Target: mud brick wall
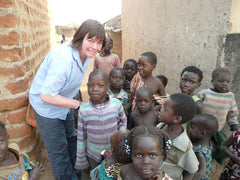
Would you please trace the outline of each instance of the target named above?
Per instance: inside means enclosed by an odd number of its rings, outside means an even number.
[[[28,102],[28,94],[32,80],[43,59],[51,48],[51,36],[52,30],[51,19],[49,15],[49,9],[47,0],[0,0],[0,121],[4,122],[10,137],[10,142],[16,142],[19,146],[21,151],[30,155],[31,159],[34,159],[36,155],[35,140],[36,131],[25,122]]]

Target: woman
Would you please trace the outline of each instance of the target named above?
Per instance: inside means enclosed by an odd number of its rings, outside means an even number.
[[[95,56],[100,51],[105,40],[105,32],[103,26],[98,21],[92,20],[85,20],[74,35],[72,42],[62,44],[51,51],[44,60],[37,73],[32,84],[29,94],[29,100],[33,108],[41,136],[46,146],[51,165],[52,170],[55,180],[64,180],[69,179],[73,180],[77,179],[77,175],[74,169],[74,165],[76,160],[76,134],[73,117],[73,109],[79,108],[80,104],[79,100],[72,99],[77,93],[81,85],[83,77],[87,69],[89,60]]]

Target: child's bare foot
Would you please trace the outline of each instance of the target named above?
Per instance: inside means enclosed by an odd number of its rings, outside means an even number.
[[[42,163],[37,162],[34,168],[30,174],[30,178],[28,179],[33,180],[37,180],[40,176],[41,175],[43,174],[44,168]]]

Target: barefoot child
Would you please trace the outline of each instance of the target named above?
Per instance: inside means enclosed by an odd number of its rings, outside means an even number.
[[[230,158],[229,162],[226,164],[220,177],[220,180],[230,180],[234,179],[239,180],[240,178],[240,145],[239,141],[240,137],[240,130],[236,130],[238,131],[234,131],[230,137],[225,141],[222,144],[221,148],[224,153]],[[233,151],[228,148],[232,145]]]
[[[218,121],[213,115],[200,113],[196,115],[195,115],[193,119],[190,121],[190,125],[188,127],[188,131],[189,137],[191,141],[193,144],[193,149],[199,161],[199,168],[198,172],[194,175],[194,179],[201,179],[199,180],[211,179],[212,161],[212,147],[208,138],[218,130]]]
[[[167,152],[166,152],[169,147],[168,140],[169,140],[168,135],[158,128],[151,126],[140,126],[133,128],[128,136],[128,140],[126,145],[127,147],[127,152],[131,155],[132,163],[123,166],[120,172],[121,179],[126,180],[156,180],[154,179],[164,180],[165,176],[159,169],[162,163],[166,158]]]
[[[132,79],[135,75],[137,72],[137,62],[133,59],[129,59],[125,61],[124,64],[123,68],[125,72],[125,78],[123,88],[125,90],[128,92],[130,92],[130,83]]]
[[[202,103],[201,99],[194,94],[195,88],[196,90],[199,86],[200,87],[202,79],[203,79],[203,75],[201,70],[195,66],[188,66],[184,68],[181,73],[180,84],[180,88],[182,93],[185,94],[192,96],[193,99],[197,106],[197,113],[201,113],[202,111]]]
[[[18,148],[17,144],[13,143],[12,144],[8,145],[9,136],[3,123],[0,121],[0,180],[9,179],[33,180],[37,180],[40,176],[43,173],[44,169],[42,164],[37,162],[34,168],[33,164],[29,161],[28,156],[24,154],[20,154]],[[14,147],[15,145],[15,149],[11,148],[11,145]]]
[[[203,102],[203,112],[205,113],[214,115],[218,120],[219,127],[218,132],[214,133],[211,139],[213,147],[213,157],[218,163],[222,164],[226,156],[221,149],[221,143],[227,139],[230,135],[229,126],[232,132],[233,131],[237,130],[238,126],[238,122],[237,117],[239,113],[234,94],[228,90],[229,88],[231,80],[231,75],[230,71],[225,68],[216,68],[212,73],[212,80],[213,88],[201,90],[198,95]]]
[[[161,81],[162,80],[160,80],[152,75],[152,71],[156,68],[157,60],[157,56],[152,52],[144,52],[140,57],[138,61],[138,71],[139,73],[134,76],[131,82],[131,88],[130,86],[132,97],[132,102],[131,109],[133,112],[136,108],[136,95],[137,91],[140,87],[144,87],[144,86],[152,88],[155,97],[156,96],[165,96],[165,89]],[[158,107],[157,105],[156,110],[158,110],[159,106]]]
[[[94,180],[107,180],[105,179],[112,180],[117,179],[117,178],[119,175],[121,168],[123,164],[126,164],[131,162],[131,160],[130,156],[126,153],[125,142],[126,138],[130,131],[126,129],[125,130],[121,130],[117,131],[111,135],[110,139],[111,145],[111,153],[106,159],[102,161],[102,163],[93,170],[91,172],[91,179]]]
[[[170,139],[173,143],[173,145],[167,154],[167,158],[163,164],[162,170],[168,174],[171,178],[175,180],[188,179],[192,179],[193,175],[197,172],[199,163],[195,154],[193,151],[191,142],[187,135],[185,128],[181,125],[185,123],[192,119],[196,113],[196,105],[191,96],[186,95],[181,93],[177,93],[170,96],[165,102],[161,109],[159,115],[159,119],[161,123],[156,126],[161,129],[169,135]]]
[[[118,130],[122,129],[126,129],[127,122],[123,107],[121,103],[118,99],[109,97],[106,93],[109,88],[108,77],[107,71],[99,70],[95,70],[90,73],[87,85],[90,98],[89,102],[81,105],[79,110],[78,125],[77,148],[77,152],[76,169],[80,169],[84,170],[82,174],[82,179],[90,179],[89,175],[89,171],[96,167],[101,161],[101,151],[105,149],[109,150],[111,149],[110,138],[111,134]]]
[[[124,70],[122,68],[116,67],[111,70],[109,74],[109,81],[110,87],[108,91],[107,92],[108,95],[113,98],[116,98],[122,103],[123,107],[127,105],[128,101],[128,94],[122,87],[122,86],[124,82]]]
[[[138,89],[136,97],[136,103],[137,109],[131,113],[129,121],[130,124],[129,127],[131,129],[137,126],[156,126],[158,122],[158,113],[153,108],[154,101],[153,96],[153,92],[151,88],[147,87],[143,87]]]
[[[106,41],[104,46],[103,48],[98,55],[95,56],[94,63],[94,69],[100,69],[106,71],[109,75],[110,70],[115,67],[121,67],[120,59],[119,58],[117,54],[114,54],[110,52],[113,47],[113,42],[112,38],[108,36],[107,38],[106,36]]]

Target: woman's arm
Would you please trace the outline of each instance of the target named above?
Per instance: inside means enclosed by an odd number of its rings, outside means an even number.
[[[40,97],[43,102],[59,107],[69,108],[76,109],[79,107],[80,103],[78,100],[73,99],[69,98],[59,95],[52,96],[49,94],[43,95],[45,94],[40,93]]]

